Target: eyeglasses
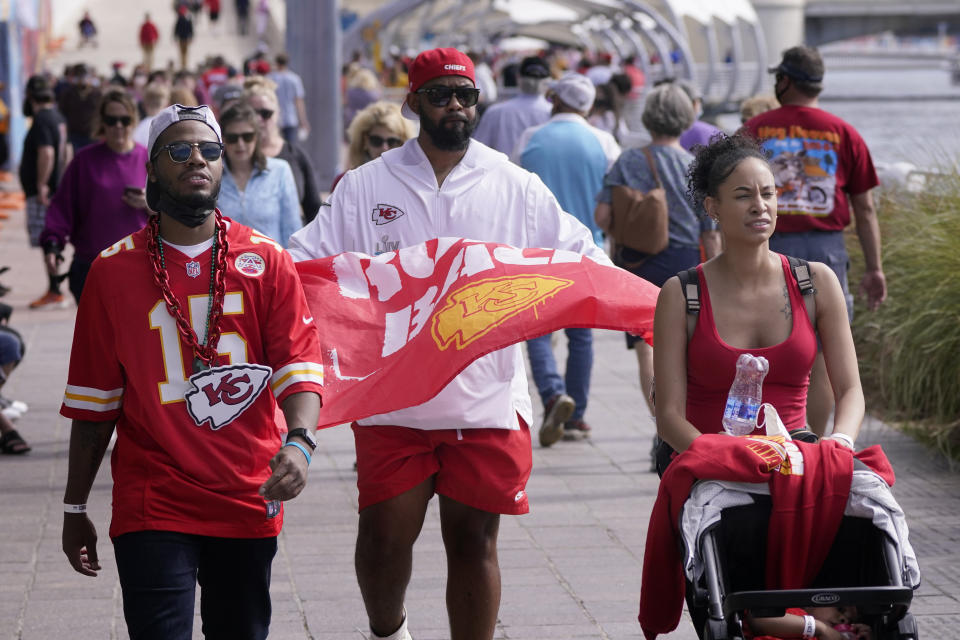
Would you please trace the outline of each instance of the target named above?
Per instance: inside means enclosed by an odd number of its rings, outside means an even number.
[[[252,143],[256,138],[256,132],[245,132],[241,133],[225,133],[223,137],[226,144],[236,144],[241,139],[248,144]]]
[[[112,127],[121,124],[126,128],[132,124],[132,116],[117,116],[103,115],[102,120],[103,124],[108,127]]]
[[[193,148],[196,147],[205,161],[213,162],[221,158],[223,150],[223,145],[218,142],[209,141],[197,142],[192,143],[183,141],[178,141],[163,146],[156,150],[150,160],[154,160],[162,151],[166,150],[172,162],[177,163],[186,163],[192,155]]]
[[[268,120],[274,115],[275,111],[267,109],[257,109],[256,112],[263,120]]]
[[[455,95],[460,105],[464,107],[471,107],[476,105],[478,101],[480,90],[476,88],[468,87],[458,87],[437,86],[433,87],[417,89],[416,94],[425,94],[429,103],[435,107],[445,107],[450,103],[451,97]]]
[[[384,138],[377,135],[368,135],[368,141],[371,146],[376,147],[381,147],[386,143],[391,148],[395,148],[400,146],[404,143],[400,138],[394,137],[390,137]]]

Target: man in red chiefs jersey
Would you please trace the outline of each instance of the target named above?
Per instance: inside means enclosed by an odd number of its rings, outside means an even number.
[[[320,405],[322,370],[319,337],[290,258],[274,241],[222,216],[215,207],[222,177],[222,144],[219,126],[208,108],[174,105],[160,112],[149,128],[147,202],[157,213],[144,228],[103,251],[93,263],[78,313],[67,386],[60,413],[73,420],[64,508],[63,549],[75,571],[93,577],[101,569],[94,526],[86,514],[86,499],[114,429],[118,433],[112,456],[113,504],[110,529],[124,601],[124,613],[131,638],[191,639],[196,585],[201,584],[203,629],[206,636],[266,639],[271,611],[269,588],[272,562],[282,524],[282,501],[294,498],[305,486]],[[278,402],[289,428],[285,444],[274,418]]]

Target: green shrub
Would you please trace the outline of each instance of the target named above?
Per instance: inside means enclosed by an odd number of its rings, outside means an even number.
[[[955,170],[921,193],[888,190],[877,193],[884,268],[888,286],[888,298],[878,311],[870,312],[858,297],[853,328],[868,411],[890,421],[904,421],[907,428],[952,457],[960,450],[960,175]],[[854,233],[848,236],[852,265],[849,284],[855,292],[863,271],[862,253]]]

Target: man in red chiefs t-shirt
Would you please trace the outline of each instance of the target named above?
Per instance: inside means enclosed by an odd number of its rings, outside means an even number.
[[[825,263],[837,274],[847,299],[848,315],[852,321],[853,306],[847,278],[848,258],[842,231],[849,225],[851,205],[865,261],[865,271],[859,291],[866,295],[869,310],[875,310],[886,298],[886,282],[882,268],[880,232],[871,192],[878,180],[868,148],[859,134],[850,124],[818,107],[818,97],[823,87],[824,63],[816,48],[797,46],[786,50],[779,65],[770,69],[775,75],[775,93],[782,107],[755,116],[745,123],[744,129],[759,139],[769,153],[778,193],[778,218],[776,231],[770,239],[770,248],[778,253]],[[821,351],[817,357],[812,370],[808,395],[807,419],[814,431],[823,436],[834,400]]]
[[[224,217],[215,208],[222,172],[222,145],[219,127],[208,107],[171,106],[159,112],[150,126],[147,199],[152,210],[160,212],[142,229],[103,251],[93,263],[79,307],[67,385],[60,413],[73,420],[64,510],[63,549],[75,571],[93,577],[100,568],[94,526],[85,513],[87,497],[114,428],[118,437],[112,455],[113,505],[110,529],[124,601],[124,612],[131,638],[190,639],[197,581],[203,590],[201,615],[207,636],[266,639],[270,618],[270,570],[282,522],[281,501],[292,499],[304,488],[313,447],[323,374],[318,333],[289,255],[271,239]],[[289,428],[285,445],[274,418],[278,402]]]

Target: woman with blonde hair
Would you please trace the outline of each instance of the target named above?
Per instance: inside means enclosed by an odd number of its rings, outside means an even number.
[[[348,127],[360,111],[381,98],[382,90],[376,75],[370,70],[358,65],[352,65],[348,68],[345,80],[344,109],[343,107],[344,126]]]
[[[369,105],[357,114],[347,129],[348,146],[348,170],[354,169],[378,157],[386,151],[398,147],[416,134],[412,122],[402,116],[400,106],[392,102],[380,101]],[[343,172],[335,178],[331,188],[333,190],[343,174]]]
[[[292,144],[284,139],[279,128],[279,102],[275,92],[276,84],[267,77],[252,77],[244,81],[244,97],[259,117],[260,148],[267,158],[276,158],[287,161],[294,175],[302,215],[304,222],[309,222],[314,218],[322,203],[319,193],[316,176],[312,163],[304,150],[298,144]]]

